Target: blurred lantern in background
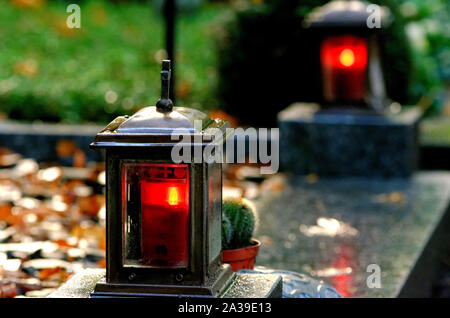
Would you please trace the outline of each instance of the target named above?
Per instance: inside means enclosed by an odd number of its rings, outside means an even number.
[[[305,26],[316,32],[321,39],[320,44],[320,60],[322,80],[323,99],[326,105],[365,106],[380,111],[390,104],[386,96],[385,84],[381,66],[379,47],[379,33],[389,24],[390,16],[387,8],[359,1],[333,1],[323,6],[314,9],[307,18]]]
[[[367,44],[364,39],[350,35],[345,35],[341,36],[334,36],[328,37],[322,42],[320,54],[323,79],[323,93],[326,100],[331,101],[342,100],[359,101],[363,101],[365,97],[366,89],[367,49]]]
[[[92,147],[106,148],[107,234],[107,248],[106,281],[98,282],[93,297],[122,296],[126,297],[139,296],[172,295],[220,296],[231,282],[234,275],[229,265],[222,265],[221,258],[222,163],[194,163],[194,159],[186,163],[175,163],[172,158],[172,147],[179,142],[171,138],[176,129],[183,129],[183,138],[200,137],[202,149],[216,141],[207,129],[215,128],[223,134],[228,123],[219,119],[211,120],[201,111],[180,107],[174,107],[169,97],[170,61],[163,61],[162,82],[162,97],[155,107],[146,107],[130,117],[118,117],[97,135]],[[202,123],[199,129],[194,124],[195,119]]]

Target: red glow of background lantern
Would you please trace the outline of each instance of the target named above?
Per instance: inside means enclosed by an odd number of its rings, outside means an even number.
[[[367,41],[363,38],[351,35],[328,36],[323,42],[321,46],[320,54],[323,77],[324,96],[327,101],[363,101],[366,94],[366,77],[368,54]]]
[[[124,190],[139,182],[141,209],[141,253],[142,257],[141,265],[163,268],[174,268],[187,267],[188,263],[189,223],[189,172],[187,164],[129,164],[128,169],[137,175],[139,181],[133,180],[124,180]]]

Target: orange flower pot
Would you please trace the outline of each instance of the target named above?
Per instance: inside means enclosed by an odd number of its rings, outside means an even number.
[[[253,269],[255,262],[261,243],[257,239],[252,239],[252,245],[245,247],[236,249],[228,250],[222,250],[222,260],[223,262],[231,265],[233,271],[236,271],[240,269]]]

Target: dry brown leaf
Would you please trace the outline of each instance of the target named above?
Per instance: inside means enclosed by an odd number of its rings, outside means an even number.
[[[97,266],[100,268],[106,268],[106,258],[103,258],[97,262]]]
[[[16,286],[13,282],[12,284],[0,284],[0,298],[13,298],[17,296],[18,295]]]
[[[312,173],[307,175],[306,174],[305,179],[307,183],[312,183],[310,184],[318,182],[319,178],[320,177],[316,174]]]

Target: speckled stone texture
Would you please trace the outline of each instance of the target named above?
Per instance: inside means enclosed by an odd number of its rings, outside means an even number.
[[[297,103],[280,112],[278,116],[278,123],[280,130],[280,160],[281,168],[286,171],[291,171],[298,174],[314,173],[323,176],[381,176],[385,177],[408,176],[415,172],[418,162],[418,128],[421,112],[418,108],[409,108],[397,114],[387,113],[380,115],[366,111],[351,109],[334,109],[320,110],[318,105]]]
[[[258,210],[259,224],[255,237],[262,242],[256,264],[267,267],[288,270],[307,274],[318,280],[322,279],[334,287],[344,297],[387,297],[410,296],[428,297],[432,295],[433,285],[443,259],[445,243],[449,242],[450,214],[450,172],[420,172],[407,179],[402,178],[394,179],[355,178],[330,179],[319,178],[317,182],[312,182],[304,177],[292,176],[281,194],[262,197],[255,202]],[[375,271],[368,266],[374,263],[380,267],[381,281],[381,288],[370,288],[367,284],[367,279]]]
[[[254,270],[243,269],[238,271],[238,273],[263,274],[274,274],[282,276],[283,286],[283,292],[282,294],[283,298],[342,298],[335,288],[322,280],[317,280],[307,275],[290,271],[269,269],[262,266],[256,266]]]
[[[237,274],[236,278],[232,284],[228,289],[223,296],[225,298],[258,298],[277,297],[281,298],[282,294],[282,285],[281,276],[277,274],[262,273],[244,274]],[[97,282],[105,276],[105,269],[86,269],[71,278],[57,290],[48,296],[48,298],[89,298],[94,289]]]
[[[93,291],[97,282],[105,276],[105,269],[86,269],[70,278],[70,279],[54,292],[46,298],[88,298]]]

